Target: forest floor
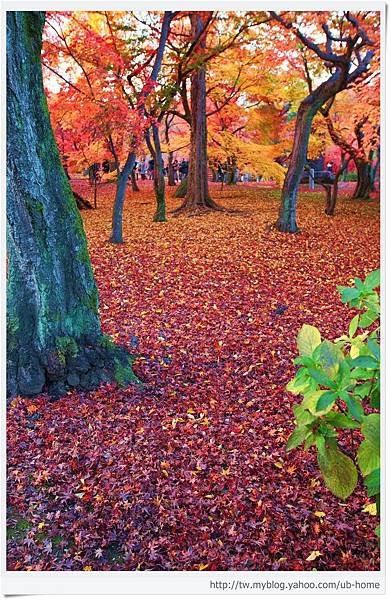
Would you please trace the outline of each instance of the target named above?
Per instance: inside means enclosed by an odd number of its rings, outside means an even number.
[[[361,202],[340,198],[334,219],[324,215],[324,192],[300,193],[298,204],[299,235],[285,235],[267,227],[276,220],[279,192],[257,186],[213,187],[213,197],[222,205],[240,212],[212,213],[197,217],[170,217],[167,223],[152,223],[154,202],[151,182],[141,182],[144,191],[129,195],[124,212],[124,245],[109,245],[113,185],[102,186],[98,193],[98,210],[82,211],[98,288],[103,331],[138,355],[133,368],[144,384],[123,389],[110,383],[90,393],[75,391],[52,403],[44,394],[34,399],[14,398],[8,410],[8,508],[9,514],[8,569],[24,570],[379,570],[379,546],[374,530],[378,519],[362,509],[369,503],[361,484],[347,501],[339,501],[324,486],[317,467],[315,454],[298,449],[286,454],[285,443],[294,426],[291,406],[298,400],[284,389],[293,374],[297,332],[304,322],[318,326],[323,336],[332,339],[346,331],[352,312],[340,302],[335,286],[348,284],[379,266],[379,201]],[[83,184],[76,189],[91,199],[91,191]],[[169,210],[179,206],[179,200],[168,199]],[[288,308],[280,314],[273,312],[282,305]]]

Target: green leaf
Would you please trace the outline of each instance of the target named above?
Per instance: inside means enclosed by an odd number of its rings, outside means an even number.
[[[326,387],[333,388],[335,387],[335,383],[325,374],[321,371],[318,369],[308,369],[309,374],[317,383]]]
[[[316,390],[305,395],[304,399],[301,405],[302,408],[308,411],[312,414],[318,416],[324,415],[328,411],[317,411],[317,405],[319,400],[321,396],[328,392],[325,390]]]
[[[286,446],[286,450],[289,451],[295,448],[301,444],[311,432],[308,427],[299,427],[295,429],[289,437]]]
[[[375,358],[379,361],[380,361],[380,346],[375,339],[369,338],[367,344],[368,348]]]
[[[335,447],[327,447],[324,453],[317,453],[318,463],[326,485],[329,490],[336,496],[344,500],[351,495],[357,484],[358,476],[356,467],[351,459]]]
[[[375,409],[379,409],[380,407],[380,382],[378,381],[376,385],[374,387],[370,395],[370,403],[371,407]]]
[[[367,311],[363,313],[360,317],[359,322],[359,327],[364,328],[368,327],[379,318],[379,313],[374,311],[368,310]]]
[[[310,325],[304,324],[300,330],[297,337],[297,346],[299,351],[301,355],[311,357],[313,352],[317,346],[321,343],[321,338],[319,330],[315,327]]]
[[[316,443],[317,439],[319,436],[319,434],[315,433],[311,433],[306,439],[304,443],[304,449],[307,450]]]
[[[322,435],[318,433],[316,437],[316,448],[317,446],[318,455],[324,456],[326,451],[326,446],[325,437]]]
[[[345,400],[349,412],[352,417],[361,423],[362,422],[365,415],[363,408],[359,400],[351,396]]]
[[[351,321],[349,327],[349,331],[348,331],[350,339],[351,338],[352,338],[356,332],[358,327],[360,314],[356,314]]]
[[[359,380],[373,380],[378,372],[378,371],[363,369],[365,368],[356,368],[351,371],[351,375],[352,379]]]
[[[370,394],[373,385],[372,381],[368,381],[366,382],[355,386],[354,391],[354,395],[357,396],[362,399],[366,397]]]
[[[376,269],[367,275],[364,281],[364,285],[370,289],[374,289],[380,286],[380,269]]]
[[[341,296],[341,301],[344,303],[350,302],[350,301],[359,297],[360,293],[358,289],[350,287],[337,286],[337,290],[340,292]]]
[[[380,414],[375,414],[366,415],[363,419],[361,430],[365,438],[363,442],[361,443],[357,453],[357,459],[361,472],[365,476],[375,469],[380,467]]]
[[[314,366],[314,362],[312,359],[312,358],[305,356],[300,356],[296,358],[295,358],[293,362],[296,365],[303,365],[307,367],[312,367]]]
[[[306,368],[303,367],[297,370],[295,377],[287,384],[286,390],[297,395],[298,394],[305,390],[310,380],[308,374],[308,372]]]
[[[375,533],[380,539],[380,525],[378,525],[375,529]]]
[[[326,391],[319,397],[317,404],[316,405],[316,412],[325,411],[327,411],[331,409],[335,402],[338,397],[338,395],[336,392]]]
[[[307,425],[313,423],[317,418],[317,416],[312,415],[307,409],[303,407],[303,402],[301,405],[297,405],[299,404],[293,406],[293,410],[297,423],[300,427],[304,425]]]
[[[371,356],[366,355],[364,356],[360,356],[352,360],[352,366],[355,367],[359,367],[367,369],[377,369],[379,368],[379,364],[378,360],[377,360]]]
[[[364,483],[366,487],[369,496],[374,496],[380,493],[380,468],[376,468],[369,473],[364,479]]]
[[[360,427],[360,423],[356,421],[351,419],[347,416],[335,411],[333,411],[328,413],[326,417],[329,422],[331,422],[334,427],[341,428],[355,429]]]
[[[334,380],[337,373],[339,369],[340,364],[344,359],[343,353],[337,345],[327,340],[324,340],[321,345],[319,357],[319,361],[323,371],[330,379]]]

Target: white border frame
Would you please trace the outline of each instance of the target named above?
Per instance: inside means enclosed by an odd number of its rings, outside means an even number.
[[[386,438],[386,422],[391,427],[385,396],[385,373],[387,322],[382,334],[382,496],[381,570],[377,572],[332,571],[302,572],[272,572],[268,571],[168,572],[153,571],[133,572],[59,572],[17,572],[7,571],[5,550],[6,534],[5,513],[6,437],[5,382],[6,296],[4,284],[1,289],[0,306],[0,316],[3,334],[0,349],[2,381],[1,418],[2,431],[1,442],[2,501],[1,524],[1,570],[3,594],[37,594],[41,595],[74,594],[95,594],[158,595],[212,595],[219,594],[246,597],[259,594],[266,598],[281,594],[288,596],[325,594],[343,598],[346,594],[373,597],[386,593],[386,561],[390,567],[385,542],[389,537],[390,529],[385,513],[386,480],[385,475],[385,457],[390,445]],[[350,10],[379,10],[381,15],[381,222],[382,318],[385,322],[386,274],[385,270],[386,246],[385,231],[390,212],[386,213],[386,129],[385,108],[386,2],[369,1],[320,1],[315,3],[307,1],[261,1],[199,0],[195,2],[186,2],[186,10],[208,9],[225,10],[284,10],[330,11],[339,9]],[[292,582],[372,581],[379,583],[379,590],[373,594],[361,591],[346,590],[345,594],[311,589],[268,593],[252,590],[247,592],[236,590],[210,590],[210,580],[225,582],[263,582],[267,581]],[[2,2],[1,11],[1,81],[5,82],[6,76],[5,61],[5,18],[7,10],[93,10],[97,8],[112,10],[140,10],[140,5],[133,0],[125,1],[88,0],[10,1]],[[182,9],[184,0],[144,0],[141,9],[147,10]],[[2,199],[6,198],[5,189],[6,140],[4,127],[2,131],[1,148],[1,183]],[[6,93],[4,84],[1,89],[1,110],[2,124],[6,122]],[[5,199],[1,216],[1,228],[5,233]],[[5,235],[1,240],[1,250],[5,258]]]

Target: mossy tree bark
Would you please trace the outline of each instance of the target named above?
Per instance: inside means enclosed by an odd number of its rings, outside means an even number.
[[[45,13],[9,11],[7,15],[7,234],[8,256],[7,307],[7,395],[34,395],[46,390],[58,396],[70,387],[79,386],[89,389],[118,375],[123,383],[135,379],[131,367],[131,357],[125,350],[117,347],[102,335],[98,313],[98,296],[92,272],[83,225],[68,179],[63,169],[51,126],[43,85],[40,57]]]
[[[191,78],[191,142],[189,162],[189,170],[187,178],[187,190],[183,204],[174,212],[177,214],[207,210],[218,210],[219,206],[210,197],[208,181],[207,138],[206,93],[206,67],[204,57],[206,45],[206,24],[211,14],[207,12],[192,11],[190,15],[192,31],[192,39],[196,41],[194,52],[194,61],[199,61],[192,73]]]
[[[188,178],[186,176],[179,184],[174,194],[175,199],[176,198],[185,198],[187,193],[188,182]]]

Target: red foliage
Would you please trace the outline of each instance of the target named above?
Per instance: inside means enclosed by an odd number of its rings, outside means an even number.
[[[100,295],[100,310],[104,331],[138,354],[134,369],[145,384],[122,389],[110,383],[89,394],[75,391],[53,403],[46,397],[13,399],[8,412],[8,497],[10,533],[7,567],[13,570],[309,570],[378,570],[379,550],[372,516],[362,512],[366,497],[361,485],[344,504],[324,488],[313,454],[298,449],[287,455],[283,447],[293,428],[291,406],[295,400],[284,388],[292,375],[296,333],[304,322],[318,326],[325,337],[334,338],[346,330],[351,312],[337,300],[336,284],[346,285],[352,276],[363,276],[379,265],[378,202],[357,203],[342,197],[337,218],[324,217],[323,194],[305,194],[300,198],[299,209],[304,231],[297,236],[283,236],[264,227],[274,218],[279,192],[252,186],[212,191],[219,203],[247,209],[247,214],[216,213],[196,218],[171,219],[165,224],[151,223],[154,204],[151,182],[141,182],[144,190],[129,201],[124,215],[126,244],[114,247],[106,242],[110,225],[112,189],[100,203],[100,209],[83,214]],[[313,561],[305,560],[315,551],[321,552]],[[179,203],[170,199],[171,209]],[[275,311],[282,304],[287,310]]]

